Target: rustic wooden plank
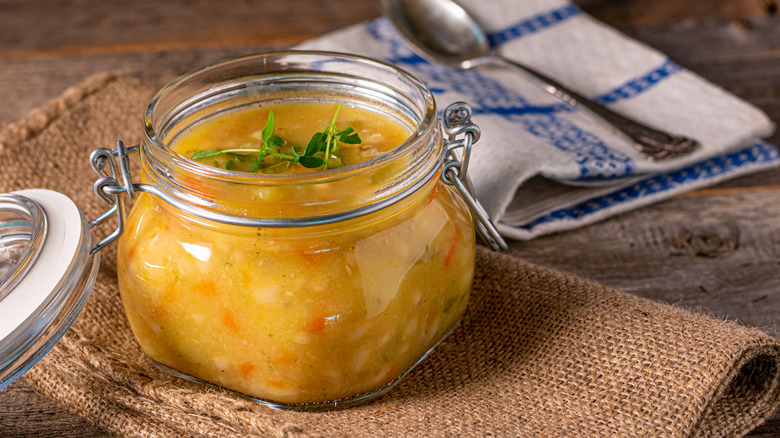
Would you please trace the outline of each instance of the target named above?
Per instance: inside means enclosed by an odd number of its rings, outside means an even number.
[[[512,242],[511,253],[521,258],[588,278],[633,294],[694,309],[723,318],[735,319],[745,324],[761,328],[774,336],[779,335],[775,325],[780,307],[780,251],[780,188],[772,190],[743,191],[731,194],[696,192],[618,216],[607,221],[570,232],[544,237],[528,242]]]
[[[281,47],[266,45],[246,48],[208,48],[195,51],[175,51],[124,53],[100,55],[44,56],[33,58],[11,59],[3,60],[0,69],[0,95],[4,101],[0,108],[0,124],[5,124],[19,119],[32,109],[61,94],[65,89],[78,83],[92,74],[104,71],[123,70],[137,75],[152,85],[161,86],[178,76],[197,67],[226,58],[267,50],[279,49]]]
[[[129,2],[122,0],[74,0],[70,1],[54,0],[5,0],[0,3],[0,55],[5,59],[38,56],[43,53],[68,55],[171,50],[208,47],[227,47],[278,44],[290,45],[360,21],[378,16],[380,11],[378,2],[349,0],[296,0],[293,8],[290,3],[279,1],[205,1],[171,0],[167,1],[143,0]]]
[[[776,0],[721,0],[699,1],[659,0],[650,1],[632,0],[575,0],[574,2],[590,14],[613,26],[632,26],[636,27],[683,21],[694,19],[739,19],[778,15],[778,6]]]

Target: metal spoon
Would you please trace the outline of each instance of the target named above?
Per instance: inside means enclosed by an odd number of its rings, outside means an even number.
[[[699,145],[698,141],[679,135],[673,135],[650,127],[618,114],[603,106],[565,87],[556,81],[528,67],[502,57],[491,50],[484,31],[465,10],[451,0],[382,0],[383,10],[402,35],[434,62],[465,69],[488,63],[515,67],[530,75],[540,82],[543,89],[574,106],[580,105],[590,110],[595,117],[624,133],[636,144],[636,148],[649,160],[658,161],[679,157],[694,151]]]

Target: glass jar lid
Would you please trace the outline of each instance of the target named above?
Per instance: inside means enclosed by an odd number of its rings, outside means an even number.
[[[0,195],[0,390],[7,386],[41,359],[68,330],[84,306],[94,283],[99,263],[99,255],[90,255],[93,238],[83,214],[69,198],[54,191],[35,189]]]

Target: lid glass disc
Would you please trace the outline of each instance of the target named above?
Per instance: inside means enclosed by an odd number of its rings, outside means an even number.
[[[0,199],[0,300],[8,294],[24,276],[38,257],[47,232],[46,217],[41,208],[35,203],[26,198],[10,194],[1,194]]]

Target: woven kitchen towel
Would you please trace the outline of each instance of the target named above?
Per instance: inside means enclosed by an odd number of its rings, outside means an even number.
[[[299,413],[275,411],[223,392],[162,374],[145,359],[128,326],[119,298],[115,266],[115,248],[107,248],[93,293],[83,313],[61,341],[22,378],[45,394],[99,426],[120,435],[153,437],[340,436],[533,436],[707,437],[740,436],[768,418],[780,401],[780,342],[757,330],[622,293],[582,279],[479,249],[473,296],[461,325],[417,368],[389,394],[368,405],[324,413]],[[152,92],[132,77],[109,74],[95,76],[0,132],[0,192],[36,187],[63,191],[93,219],[106,207],[92,193],[93,174],[88,165],[89,152],[97,145],[112,146],[117,138],[130,143],[140,139],[140,116]]]
[[[433,91],[440,109],[455,101],[466,101],[474,107],[474,120],[482,129],[482,138],[475,147],[470,171],[478,196],[505,236],[523,239],[582,226],[631,209],[741,175],[777,166],[780,160],[776,147],[757,140],[770,135],[775,127],[761,111],[679,66],[666,56],[623,35],[583,13],[580,9],[564,0],[458,0],[487,31],[490,44],[503,55],[527,65],[614,110],[652,126],[698,139],[704,147],[691,155],[668,161],[649,162],[629,142],[586,114],[554,98],[513,68],[484,66],[465,71],[430,63],[415,53],[386,18],[359,24],[303,44],[301,48],[354,52],[383,59],[413,73]],[[530,188],[523,184],[535,176],[539,176]]]

